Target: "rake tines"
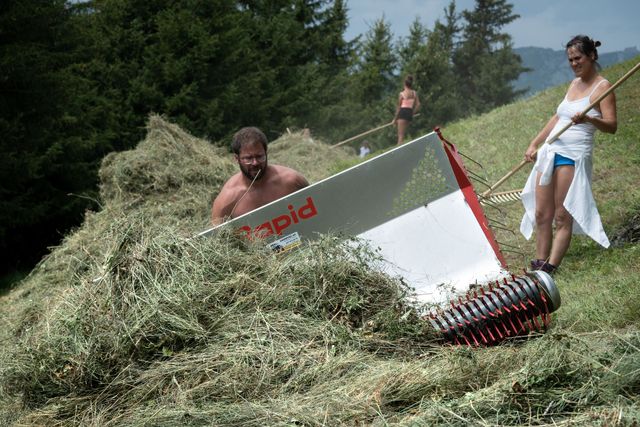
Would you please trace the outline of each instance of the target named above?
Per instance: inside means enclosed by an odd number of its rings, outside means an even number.
[[[480,196],[480,201],[482,205],[491,204],[502,204],[517,201],[521,199],[521,194],[523,190],[519,189],[520,190],[513,190],[501,192],[492,193],[486,196]]]

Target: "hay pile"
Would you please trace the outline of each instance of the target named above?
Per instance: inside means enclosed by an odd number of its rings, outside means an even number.
[[[226,178],[236,170],[227,154],[205,141],[193,137],[178,127],[155,115],[149,118],[147,136],[135,150],[118,153],[112,153],[105,157],[100,171],[102,208],[101,212],[86,212],[83,226],[67,235],[61,244],[45,257],[26,280],[5,299],[2,309],[8,312],[8,318],[21,324],[29,325],[56,306],[59,295],[83,278],[100,276],[108,263],[110,254],[117,248],[120,234],[132,226],[131,216],[146,217],[146,223],[138,225],[158,234],[162,227],[173,226],[187,236],[207,227],[209,223],[209,206]]]
[[[339,147],[335,148],[306,136],[301,132],[295,132],[290,134],[285,134],[269,145],[269,161],[296,169],[303,173],[309,182],[313,183],[325,178],[336,172],[344,165],[357,163],[358,159],[354,150],[348,147]]]
[[[375,271],[376,254],[355,240],[347,244],[328,236],[300,250],[278,255],[226,233],[202,240],[189,237],[208,221],[209,203],[226,177],[236,170],[226,155],[157,117],[150,118],[148,137],[133,151],[108,156],[101,172],[104,210],[89,214],[84,224],[45,259],[18,289],[1,301],[4,316],[0,357],[0,425],[174,426],[179,425],[418,425],[611,424],[635,420],[640,414],[640,335],[634,330],[619,334],[553,331],[537,339],[489,349],[440,347],[432,330],[404,303],[408,288]],[[294,158],[288,164],[315,178]]]
[[[154,115],[149,118],[147,137],[133,150],[116,153],[111,153],[104,158],[100,172],[100,194],[105,207],[125,212],[134,210],[143,211],[165,224],[177,225],[182,228],[203,229],[209,225],[211,203],[224,182],[236,171],[237,167],[224,149],[218,148],[203,140],[195,138],[177,126],[164,121],[161,117]]]
[[[362,251],[327,239],[291,257],[281,257],[227,235],[209,239],[184,239],[169,228],[157,235],[144,227],[149,218],[135,215],[129,227],[120,231],[99,277],[81,276],[59,297],[59,303],[30,326],[14,332],[18,344],[7,353],[2,365],[3,394],[20,398],[23,405],[30,409],[19,422],[27,424],[53,424],[57,422],[103,425],[135,425],[150,416],[149,411],[173,412],[170,422],[187,421],[195,406],[214,404],[221,407],[219,417],[229,417],[222,408],[248,401],[262,402],[267,396],[305,393],[318,382],[362,366],[358,351],[366,351],[365,361],[374,358],[367,347],[378,348],[377,342],[420,335],[414,324],[400,319],[405,312],[401,288],[385,277],[370,272],[365,263],[356,261]]]

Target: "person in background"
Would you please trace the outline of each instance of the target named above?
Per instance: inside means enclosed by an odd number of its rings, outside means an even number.
[[[576,77],[570,84],[565,96],[554,114],[542,130],[532,141],[524,154],[525,160],[535,164],[522,193],[522,199],[525,209],[520,228],[521,232],[527,239],[531,237],[534,225],[536,229],[536,259],[531,261],[531,269],[553,273],[560,264],[570,245],[572,234],[586,234],[605,248],[609,246],[609,241],[604,231],[592,192],[591,183],[594,134],[596,130],[608,133],[615,133],[617,129],[616,99],[614,93],[609,94],[584,116],[580,114],[612,85],[599,74],[598,54],[597,48],[601,43],[583,35],[579,35],[571,39],[566,45],[566,52],[569,63]],[[569,123],[573,124],[552,144],[546,142]],[[552,232],[555,221],[555,238]],[[540,150],[535,152],[542,142]]]
[[[408,75],[404,81],[404,89],[399,95],[397,109],[392,123],[397,126],[397,145],[401,145],[404,141],[405,135],[408,127],[413,118],[413,116],[418,110],[420,106],[420,102],[417,92],[413,88],[413,82],[414,80],[412,75]]]
[[[239,130],[233,137],[231,147],[240,170],[225,183],[213,203],[211,216],[212,224],[217,225],[229,219],[237,217],[296,191],[309,185],[304,176],[298,172],[285,166],[268,164],[267,155],[267,139],[263,132],[255,127],[246,127]]]
[[[370,154],[371,150],[368,141],[364,140],[366,141],[363,141],[360,147],[359,153],[359,157],[362,158],[363,158],[369,154]]]

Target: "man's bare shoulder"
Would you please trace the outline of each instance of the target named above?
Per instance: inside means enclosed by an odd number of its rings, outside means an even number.
[[[233,194],[233,193],[246,190],[246,185],[243,179],[242,173],[238,172],[229,178],[224,184],[220,190],[219,195],[228,194]]]
[[[279,165],[270,165],[270,166],[280,182],[283,184],[294,187],[297,189],[305,187],[309,185],[309,183],[305,177],[301,173],[294,169],[285,166]]]
[[[273,164],[269,166],[271,166],[278,176],[288,179],[296,179],[301,177],[304,178],[304,176],[298,171],[292,168],[281,165]]]

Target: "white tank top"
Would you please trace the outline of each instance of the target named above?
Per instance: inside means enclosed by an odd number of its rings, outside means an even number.
[[[584,111],[591,103],[590,98],[601,83],[607,80],[603,79],[596,84],[587,96],[573,101],[569,101],[566,94],[562,102],[558,106],[556,113],[559,119],[557,123],[549,135],[549,138],[553,136],[571,121],[571,118],[577,113]],[[573,125],[564,132],[559,138],[558,142],[561,141],[568,144],[575,143],[580,143],[593,142],[593,138],[596,128],[592,123],[584,123]],[[602,118],[601,112],[593,108],[586,114],[592,117]],[[573,80],[572,85],[576,82]]]

